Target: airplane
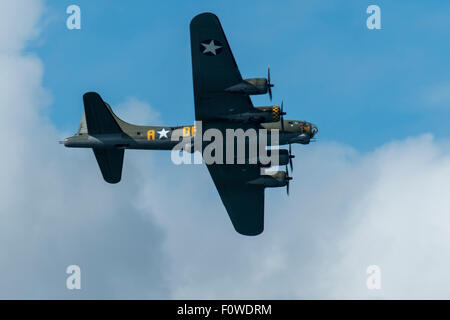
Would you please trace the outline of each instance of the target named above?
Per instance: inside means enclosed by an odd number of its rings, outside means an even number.
[[[193,18],[190,24],[190,28],[195,114],[195,121],[201,121],[203,129],[216,129],[223,133],[228,129],[257,129],[278,130],[279,136],[279,145],[289,145],[289,149],[279,149],[278,166],[287,166],[285,171],[264,171],[264,167],[261,163],[229,164],[207,163],[207,167],[226,210],[236,231],[242,235],[253,236],[261,234],[264,229],[264,196],[265,188],[286,186],[289,194],[289,180],[288,163],[292,169],[292,160],[291,143],[309,144],[318,132],[317,126],[310,122],[297,120],[285,120],[283,106],[274,106],[254,107],[249,95],[269,94],[272,99],[272,86],[269,69],[267,78],[243,79],[238,68],[218,17],[211,13],[202,13]],[[124,150],[129,149],[160,150],[172,150],[179,141],[171,141],[171,135],[178,131],[182,131],[182,136],[192,138],[197,134],[194,125],[178,126],[144,126],[127,123],[116,116],[109,105],[96,92],[88,92],[83,95],[84,110],[78,131],[75,135],[62,141],[65,147],[76,148],[92,148],[104,180],[109,183],[117,183],[121,180]]]

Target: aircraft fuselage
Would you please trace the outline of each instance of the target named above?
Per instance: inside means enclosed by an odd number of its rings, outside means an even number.
[[[181,140],[172,140],[171,136],[175,131],[180,136],[184,137],[188,143],[190,138],[193,138],[195,134],[195,126],[179,126],[175,127],[163,126],[141,126],[126,124],[128,125],[123,127],[124,131],[122,133],[106,134],[90,134],[81,132],[71,137],[64,139],[63,143],[66,147],[81,148],[110,148],[133,149],[160,150],[172,150]],[[269,137],[271,130],[279,129],[279,141],[278,145],[284,145],[294,143],[308,144],[311,138],[313,138],[317,131],[317,127],[310,123],[304,121],[290,120],[285,120],[284,131],[280,129],[280,123],[265,123],[261,124],[261,129],[266,129]],[[301,136],[306,134],[308,136]]]

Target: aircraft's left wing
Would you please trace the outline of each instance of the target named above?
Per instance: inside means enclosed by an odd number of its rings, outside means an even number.
[[[228,213],[234,227],[238,233],[251,236],[257,235],[263,232],[264,226],[264,188],[261,186],[251,185],[246,182],[259,178],[260,172],[260,168],[256,165],[226,165],[215,164],[207,166],[211,175],[224,205]]]
[[[193,78],[194,89],[195,111],[196,120],[213,120],[225,115],[255,111],[249,96],[227,92],[224,90],[239,83],[243,80],[221,25],[219,19],[213,13],[202,13],[193,18],[190,25]]]

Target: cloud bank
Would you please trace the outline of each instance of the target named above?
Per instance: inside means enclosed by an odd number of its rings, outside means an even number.
[[[266,191],[266,231],[259,237],[244,237],[234,231],[205,166],[175,166],[170,163],[170,153],[126,151],[123,180],[119,185],[109,185],[103,182],[91,151],[67,149],[56,143],[67,134],[59,132],[43,112],[51,103],[51,89],[42,86],[44,67],[38,57],[23,53],[28,41],[36,37],[43,8],[41,1],[3,1],[0,40],[0,132],[3,140],[0,215],[0,298],[352,298],[450,298],[450,280],[446,272],[450,267],[450,201],[448,196],[450,167],[449,143],[437,141],[429,134],[389,143],[373,151],[362,154],[337,142],[295,147],[296,159],[291,195],[288,199],[283,188]],[[159,118],[147,103],[133,98],[113,108],[126,120],[128,115],[141,120]],[[65,289],[66,267],[71,264],[80,265],[82,272],[82,288],[79,292]],[[366,287],[366,267],[378,264],[382,273],[382,290],[370,292]]]
[[[450,263],[450,238],[448,234],[450,201],[446,194],[449,189],[450,157],[447,143],[434,141],[430,134],[402,141],[392,142],[370,153],[360,154],[350,148],[337,144],[320,144],[306,148],[296,147],[296,166],[290,199],[286,198],[284,189],[266,191],[266,230],[260,237],[248,238],[237,235],[230,227],[225,212],[220,206],[220,200],[207,177],[195,180],[195,190],[189,190],[186,185],[158,190],[155,197],[147,197],[154,190],[150,187],[141,190],[140,209],[153,213],[157,224],[167,232],[163,247],[170,261],[170,285],[173,297],[182,298],[198,297],[231,298],[444,298],[449,296],[450,281],[446,274]],[[366,267],[376,264],[382,269],[382,291],[369,291],[366,286]],[[168,191],[175,195],[182,195],[183,202],[160,202]]]

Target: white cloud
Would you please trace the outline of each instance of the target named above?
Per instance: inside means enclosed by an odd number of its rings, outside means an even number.
[[[118,117],[130,123],[141,125],[160,125],[161,123],[160,113],[155,110],[146,102],[142,101],[135,97],[129,97],[128,99],[112,108]]]
[[[103,182],[91,151],[67,149],[56,143],[61,134],[39,111],[51,101],[42,85],[43,66],[39,59],[21,52],[28,39],[35,37],[42,6],[41,2],[2,1],[2,11],[7,17],[7,28],[18,33],[0,37],[0,47],[0,133],[3,138],[0,187],[0,297],[5,298],[295,298],[450,298],[450,280],[446,273],[450,266],[449,210],[450,162],[448,143],[435,141],[428,135],[390,143],[372,152],[361,154],[346,146],[330,142],[296,147],[295,171],[290,198],[286,197],[284,189],[266,190],[266,231],[259,237],[245,237],[235,233],[205,166],[175,166],[169,163],[170,153],[126,151],[123,179],[119,185],[109,185]],[[118,105],[118,115],[128,121],[158,119],[145,102],[133,99]],[[70,292],[64,288],[68,264],[79,264],[82,270],[82,292]],[[382,291],[370,293],[366,288],[366,267],[373,264],[380,265],[382,273]]]
[[[57,143],[61,135],[41,112],[50,100],[42,85],[43,66],[39,59],[21,52],[27,40],[35,36],[42,5],[40,1],[2,1],[2,23],[8,23],[0,29],[10,31],[9,36],[2,37],[0,44],[0,114],[0,133],[3,137],[1,165],[3,174],[0,183],[1,200],[0,208],[0,298],[54,298],[161,297],[165,293],[164,283],[158,281],[165,261],[158,247],[163,232],[141,213],[132,208],[126,198],[131,199],[136,188],[139,176],[131,161],[125,163],[127,174],[122,185],[114,186],[104,184],[91,151],[66,149]],[[70,292],[65,289],[65,268],[72,263],[82,267],[82,292]]]
[[[430,134],[388,144],[370,153],[358,155],[354,150],[335,144],[323,144],[297,148],[296,168],[290,198],[286,198],[284,190],[266,190],[266,230],[261,236],[254,238],[242,237],[234,232],[212,184],[207,175],[192,169],[169,176],[170,181],[183,173],[183,184],[165,185],[159,190],[141,189],[141,211],[151,212],[157,222],[167,233],[164,248],[170,262],[169,277],[173,298],[446,298],[450,296],[450,279],[446,276],[450,264],[450,237],[447,229],[450,224],[450,201],[446,193],[449,189],[450,155],[447,151],[449,144],[434,142]],[[369,291],[366,287],[366,267],[373,264],[380,265],[382,272],[382,291]],[[161,201],[168,192],[184,201],[168,202]]]
[[[2,13],[0,21],[0,53],[14,53],[19,51],[24,48],[28,41],[33,39],[39,35],[39,27],[38,23],[41,17],[43,9],[43,5],[42,1],[30,0],[21,0],[17,1],[1,1],[0,6],[0,12]]]

